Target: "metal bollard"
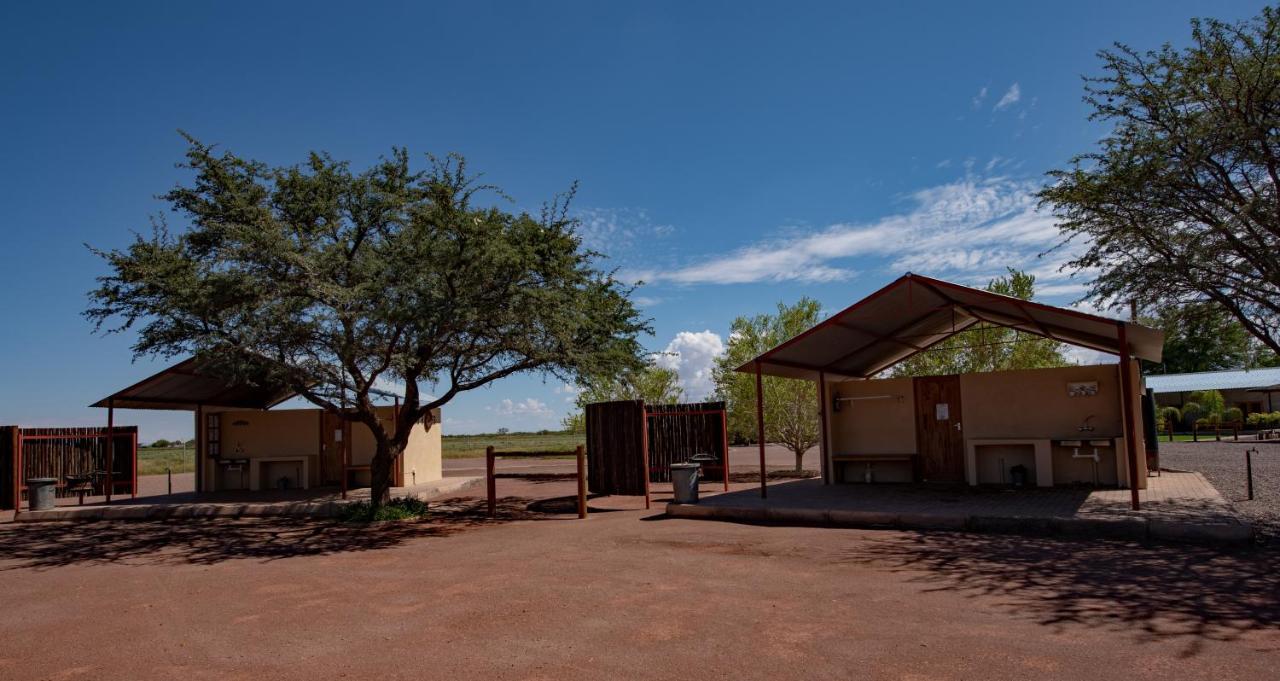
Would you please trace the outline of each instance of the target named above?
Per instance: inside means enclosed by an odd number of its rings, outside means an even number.
[[[172,496],[172,475],[171,468],[166,468],[167,480],[167,494]]]
[[[1254,494],[1252,470],[1251,458],[1253,453],[1257,452],[1256,448],[1246,449],[1246,463],[1247,485],[1247,496],[1248,500],[1254,500]]]

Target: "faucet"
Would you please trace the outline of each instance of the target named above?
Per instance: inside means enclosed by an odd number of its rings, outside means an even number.
[[[1092,432],[1095,428],[1089,423],[1096,415],[1090,414],[1084,419],[1082,423],[1078,428],[1078,432]]]

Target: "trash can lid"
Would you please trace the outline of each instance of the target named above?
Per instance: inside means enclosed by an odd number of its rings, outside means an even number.
[[[706,462],[719,460],[714,454],[706,453],[697,453],[690,457],[690,462]]]
[[[670,465],[670,469],[681,469],[700,468],[700,464],[696,463],[674,463]]]
[[[56,483],[58,478],[46,477],[38,477],[36,478],[28,478],[27,481],[28,484],[43,484]]]

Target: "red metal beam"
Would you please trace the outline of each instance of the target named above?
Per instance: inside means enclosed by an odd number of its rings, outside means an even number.
[[[824,484],[830,484],[828,468],[828,433],[829,425],[827,417],[826,381],[824,372],[819,372],[818,391],[818,403],[820,422],[820,467],[821,477]]]
[[[1125,435],[1131,494],[1131,506],[1133,510],[1138,511],[1140,506],[1139,494],[1137,434],[1135,431],[1132,386],[1132,369],[1125,325],[1123,322],[1117,322],[1120,350],[1120,373],[1121,386],[1120,393],[1123,404],[1122,412],[1124,420],[1122,431]]]
[[[722,435],[723,451],[722,467],[723,489],[725,492],[729,492],[729,469],[730,462],[729,449],[729,445],[727,433],[727,410],[721,410]]]
[[[106,484],[105,497],[107,504],[111,502],[114,481],[113,479],[114,447],[115,443],[114,432],[114,399],[109,397],[108,402],[107,448]]]
[[[763,408],[763,390],[761,364],[756,362],[756,405],[758,432],[761,496],[763,498],[767,498],[766,450],[764,413]]]

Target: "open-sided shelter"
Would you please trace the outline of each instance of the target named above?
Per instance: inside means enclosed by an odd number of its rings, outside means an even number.
[[[1043,486],[1076,483],[1130,487],[1134,509],[1147,478],[1140,376],[1136,360],[1160,361],[1163,333],[1141,325],[1014,298],[910,273],[736,369],[756,376],[762,495],[766,493],[764,471],[764,422],[761,385],[763,375],[812,380],[818,384],[822,434],[820,441],[824,482],[877,481],[965,482],[972,484],[1019,482]],[[1116,355],[1119,364],[904,378],[878,378],[886,369],[959,333],[983,325],[1002,327]]]
[[[232,384],[204,370],[197,359],[190,358],[144,379],[91,405],[108,409],[108,424],[113,423],[115,408],[193,411],[196,446],[196,491],[204,492],[245,489],[307,488],[326,485],[363,486],[369,485],[369,465],[375,450],[373,434],[364,424],[350,422],[320,409],[271,409],[295,396],[291,390],[264,382],[253,384]],[[404,454],[395,462],[392,486],[403,486],[438,480],[442,478],[440,412],[436,410],[415,425]],[[378,409],[379,419],[393,425],[394,406],[385,406]]]

